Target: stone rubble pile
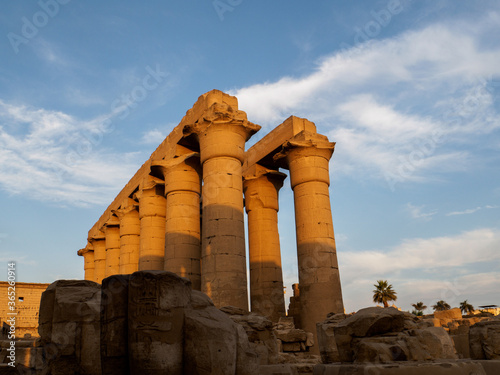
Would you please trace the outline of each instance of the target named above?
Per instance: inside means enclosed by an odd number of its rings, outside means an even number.
[[[314,368],[314,374],[322,375],[333,374],[364,374],[368,373],[381,374],[475,374],[498,375],[500,371],[500,317],[481,321],[484,317],[463,318],[458,308],[435,314],[433,318],[421,318],[409,313],[400,311],[395,308],[370,307],[360,310],[355,314],[348,317],[343,314],[332,314],[323,322],[317,324],[318,337],[322,363]]]

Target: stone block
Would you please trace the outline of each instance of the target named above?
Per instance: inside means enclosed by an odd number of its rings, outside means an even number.
[[[335,340],[337,344],[340,360],[343,362],[353,362],[353,353],[351,345],[353,338],[360,337],[367,337],[392,332],[401,332],[404,328],[404,313],[392,307],[387,308],[371,307],[360,310],[355,314],[335,325],[334,330]]]
[[[103,280],[101,290],[101,361],[103,374],[114,375],[129,374],[128,345],[128,290],[129,280],[131,275],[113,275]]]
[[[60,280],[51,284],[42,295],[40,311],[41,343],[43,354],[44,366],[55,374],[60,375],[82,373],[92,375],[101,373],[100,352],[100,300],[101,296],[100,285],[91,281],[67,280]]]
[[[470,327],[470,354],[472,359],[479,359],[500,360],[500,319],[495,319],[497,320],[483,321],[478,323]]]
[[[223,313],[214,307],[207,307],[207,308],[196,310],[186,310],[185,317],[184,358],[184,372],[192,375],[203,374],[210,374],[213,369],[217,369],[219,374],[229,375],[236,374],[238,334],[233,322]]]
[[[440,320],[442,325],[444,326],[445,325],[449,322],[453,320],[461,320],[462,318],[462,314],[460,309],[458,308],[454,308],[450,309],[441,311],[435,311],[434,314],[434,318]]]
[[[307,339],[307,334],[305,331],[298,329],[292,329],[288,330],[277,330],[275,331],[276,337],[282,341],[283,343],[302,342],[300,341],[305,342]]]
[[[139,271],[131,275],[129,283],[128,317],[130,373],[139,373],[143,375],[157,374],[161,372],[167,372],[171,374],[182,374],[184,323],[184,309],[190,304],[191,296],[191,284],[189,280],[180,277],[170,272],[158,271]]]

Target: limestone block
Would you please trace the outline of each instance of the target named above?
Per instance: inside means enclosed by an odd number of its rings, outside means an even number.
[[[442,326],[446,326],[448,322],[452,321],[453,320],[461,320],[462,318],[462,314],[460,309],[458,308],[452,308],[454,309],[450,309],[441,311],[435,311],[434,314],[434,318],[440,320]]]
[[[272,323],[268,318],[256,313],[250,313],[242,309],[229,306],[221,308],[221,311],[227,314],[235,323],[237,323],[243,327],[250,342],[254,345],[259,357],[259,364],[271,364],[278,363],[278,343],[274,332]]]
[[[470,354],[472,359],[479,359],[500,360],[500,319],[495,319],[497,320],[483,321],[478,323],[470,327]]]
[[[386,363],[391,362],[395,360],[394,356],[394,352],[403,353],[398,347],[394,346],[390,346],[383,342],[377,342],[372,339],[362,339],[356,346],[356,349],[354,359],[354,363]],[[407,360],[405,356],[403,360]]]
[[[431,327],[413,331],[423,349],[429,353],[433,359],[457,359],[457,357],[454,346],[449,334],[441,327]]]
[[[237,352],[238,334],[233,322],[223,313],[215,307],[207,307],[203,309],[193,310],[186,310],[185,317],[184,358],[185,363],[184,372],[195,375],[198,374],[207,374],[211,373],[212,369],[218,369],[218,373],[231,375],[236,373]]]
[[[340,360],[334,333],[334,326],[340,322],[346,319],[345,314],[342,313],[338,314],[333,314],[328,317],[325,321],[317,324],[317,331],[318,345],[323,363],[330,363],[339,362]]]
[[[293,317],[288,316],[286,317],[281,317],[275,326],[275,329],[280,330],[290,329],[294,329],[295,327],[294,321]]]
[[[41,299],[39,331],[45,359],[44,368],[55,374],[68,374],[83,373],[91,375],[101,373],[100,355],[99,351],[100,343],[100,285],[90,281],[66,280],[60,280],[51,284],[43,294]]]
[[[301,341],[305,342],[307,339],[307,333],[304,331],[300,329],[291,329],[289,330],[277,330],[275,331],[276,337],[285,343],[294,342],[301,342]]]
[[[470,353],[469,334],[467,333],[465,334],[456,334],[450,335],[453,341],[458,357],[462,359],[465,358],[469,358],[471,357]]]
[[[103,279],[101,293],[101,358],[102,370],[104,374],[114,375],[129,374],[128,348],[128,287],[130,275],[114,275]]]
[[[167,372],[171,374],[182,374],[183,342],[184,331],[183,326],[185,308],[189,305],[191,298],[191,286],[189,280],[180,277],[170,272],[158,271],[140,271],[132,274],[129,283],[128,317],[130,369],[132,373],[138,373],[146,375]]]
[[[351,345],[353,338],[360,337],[372,336],[389,332],[399,332],[403,330],[404,326],[404,314],[396,309],[391,307],[387,308],[373,307],[361,309],[357,313],[342,321],[334,327],[335,340],[337,344],[339,355],[342,362],[353,362],[353,351]]]
[[[481,364],[486,374],[487,375],[496,375],[500,374],[500,360],[478,360],[473,362]]]
[[[302,351],[302,350],[300,342],[293,342],[289,343],[284,343],[282,344],[283,352],[298,352]]]

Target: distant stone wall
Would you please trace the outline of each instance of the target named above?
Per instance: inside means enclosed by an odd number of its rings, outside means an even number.
[[[30,283],[16,282],[15,289],[15,303],[17,315],[16,316],[16,336],[21,338],[26,334],[30,334],[33,336],[38,336],[38,325],[39,307],[42,294],[50,284],[38,283]],[[9,286],[8,282],[0,281],[0,322],[6,322],[7,320],[9,310],[8,289]]]

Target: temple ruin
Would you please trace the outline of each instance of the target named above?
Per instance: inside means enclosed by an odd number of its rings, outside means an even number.
[[[329,313],[344,313],[329,195],[329,163],[335,144],[317,132],[314,122],[291,116],[247,150],[244,145],[261,127],[247,120],[246,113],[238,109],[237,99],[218,90],[213,90],[201,96],[180,122],[129,181],[89,231],[87,245],[77,253],[84,257],[85,279],[101,283],[104,278],[119,274],[130,274],[136,271],[155,270],[170,271],[190,280],[193,289],[206,293],[218,308],[230,306],[248,310],[248,291],[244,219],[245,210],[248,216],[248,231],[250,290],[250,309],[277,322],[285,313],[278,221],[278,195],[286,175],[279,169],[288,169],[294,198],[300,301],[299,312],[301,328],[316,335],[316,323],[324,320]]]

